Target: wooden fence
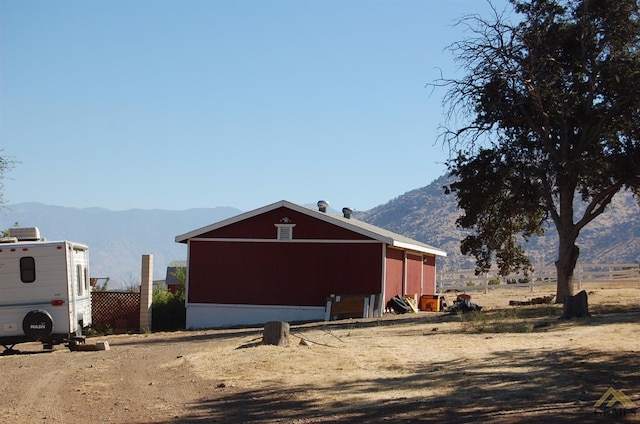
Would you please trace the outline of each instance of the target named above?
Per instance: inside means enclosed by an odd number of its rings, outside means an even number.
[[[454,270],[441,270],[437,276],[437,292],[442,293],[448,290],[470,291],[483,290],[486,294],[490,288],[500,287],[529,288],[533,291],[534,287],[545,286],[555,286],[557,282],[556,267],[537,267],[534,272],[526,276],[522,274],[517,274],[504,277],[498,275],[497,270],[492,269],[486,274],[476,275],[474,269]],[[603,284],[620,283],[640,289],[640,263],[628,263],[626,264],[578,264],[574,272],[574,285],[581,291],[583,283],[596,282]]]
[[[139,292],[96,291],[92,293],[92,328],[101,331],[113,331],[117,333],[136,332],[140,331],[140,312],[141,296]]]

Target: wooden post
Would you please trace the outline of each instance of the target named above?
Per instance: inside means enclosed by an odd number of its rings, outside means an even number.
[[[578,290],[582,290],[582,277],[581,268],[580,264],[577,264],[576,268],[578,275]]]
[[[535,281],[536,277],[535,275],[535,271],[534,271],[531,276],[530,283],[529,282],[530,292],[533,293],[534,291]]]
[[[277,321],[272,321],[266,323],[264,327],[263,338],[263,344],[269,345],[282,346],[287,346],[289,342],[290,327],[287,322]]]

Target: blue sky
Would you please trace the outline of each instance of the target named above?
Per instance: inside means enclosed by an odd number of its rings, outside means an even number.
[[[424,87],[443,72],[447,77],[456,74],[452,56],[444,47],[466,35],[452,23],[464,14],[479,13],[486,16],[489,8],[484,0],[427,0],[271,1],[147,0],[73,1],[0,0],[0,142],[1,154],[20,161],[4,180],[4,198],[10,204],[32,201],[68,207],[101,207],[113,210],[138,208],[180,210],[201,207],[231,206],[247,211],[283,199],[306,205],[325,198],[335,210],[347,206],[364,211],[431,182],[445,173],[446,150],[437,142],[438,126],[444,122],[443,93]],[[507,0],[493,1],[502,7]]]

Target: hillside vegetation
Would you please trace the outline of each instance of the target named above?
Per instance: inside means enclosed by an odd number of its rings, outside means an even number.
[[[467,234],[456,227],[455,222],[458,216],[455,197],[444,195],[443,188],[449,181],[447,177],[441,177],[427,186],[410,191],[384,204],[355,215],[359,219],[432,245],[447,251],[448,257],[442,260],[440,265],[448,269],[474,268],[474,260],[460,254],[460,240]],[[599,217],[581,232],[578,243],[581,250],[579,262],[586,263],[634,263],[640,261],[640,208],[630,192],[623,192],[616,195],[605,213]],[[556,258],[557,239],[554,227],[550,228],[544,237],[532,239],[525,247],[534,265],[543,266],[551,266]]]

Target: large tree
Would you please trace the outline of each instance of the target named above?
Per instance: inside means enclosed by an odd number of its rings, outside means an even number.
[[[638,198],[640,191],[640,13],[638,0],[510,0],[513,10],[500,11],[494,8],[491,17],[466,16],[459,22],[466,30],[464,39],[450,46],[465,75],[461,78],[443,78],[434,84],[446,87],[445,104],[450,112],[444,139],[453,153],[447,164],[455,182],[446,187],[447,192],[455,194],[462,213],[457,222],[460,227],[473,230],[461,243],[461,252],[475,256],[478,272],[487,271],[496,260],[502,275],[532,268],[522,245],[529,238],[554,227],[558,234],[557,271],[557,302],[573,294],[573,272],[580,254],[576,242],[581,230],[605,211],[616,193],[629,188]]]

